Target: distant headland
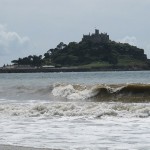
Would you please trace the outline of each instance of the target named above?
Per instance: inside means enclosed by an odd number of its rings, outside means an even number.
[[[68,45],[61,42],[54,48],[50,49],[43,55],[37,56],[35,55],[17,59],[18,60],[12,60],[12,65],[3,66],[0,70],[0,72],[48,72],[71,71],[92,71],[127,70],[150,70],[150,61],[144,53],[144,50],[128,44],[129,43],[121,43],[110,40],[108,33],[99,33],[99,29],[95,29],[95,33],[84,35],[83,36],[80,42],[70,42]]]

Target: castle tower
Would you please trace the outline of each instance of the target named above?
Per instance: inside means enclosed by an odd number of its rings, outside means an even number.
[[[105,33],[103,33],[99,34],[99,30],[97,29],[95,29],[95,33],[91,34],[89,32],[89,35],[83,35],[82,41],[90,41],[94,43],[108,42],[109,40],[109,35],[108,35]]]
[[[95,29],[95,35],[99,35],[99,30],[97,29]]]

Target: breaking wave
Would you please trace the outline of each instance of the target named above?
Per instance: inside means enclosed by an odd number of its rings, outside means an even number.
[[[128,118],[134,117],[138,117],[143,118],[150,117],[150,104],[138,103],[126,103],[98,102],[90,102],[86,103],[76,102],[61,102],[59,103],[47,103],[30,105],[28,104],[24,105],[18,104],[0,104],[0,117],[13,116],[33,117],[82,117],[91,117],[95,118],[108,117],[121,117],[125,118],[130,117]]]
[[[129,84],[111,85],[96,85],[92,86],[76,85],[70,85],[72,84],[66,85],[61,84],[54,86],[54,89],[52,90],[52,94],[55,96],[67,98],[69,100],[83,100],[88,99],[96,101],[111,101],[132,102],[150,102],[150,84]]]
[[[72,85],[68,84],[70,85],[56,85],[52,91],[52,93],[55,97],[56,96],[64,97],[71,100],[75,100],[86,99],[96,96],[98,93],[98,91],[94,90],[94,88],[89,89],[87,88],[85,87],[87,86],[76,85]]]
[[[29,93],[37,95],[51,95],[51,96],[48,102],[39,101],[35,102],[28,103],[2,103],[6,100],[1,98],[0,109],[0,117],[11,116],[35,117],[92,117],[96,118],[107,117],[150,117],[150,103],[146,103],[150,101],[150,84],[129,84],[107,85],[86,85],[58,84],[55,85],[51,85],[46,87],[39,87],[31,88],[33,87],[16,86],[18,87],[14,90],[18,89],[20,93],[21,92],[25,93],[25,95],[30,97]]]
[[[33,99],[38,100],[61,101],[79,102],[81,101],[88,102],[136,102],[141,103],[146,102],[150,102],[150,84],[117,84],[112,85],[100,84],[94,85],[74,84],[54,84],[56,85],[39,86],[33,85],[27,86],[29,85],[20,85],[9,87],[4,87],[0,93],[0,99],[16,99],[35,100]]]

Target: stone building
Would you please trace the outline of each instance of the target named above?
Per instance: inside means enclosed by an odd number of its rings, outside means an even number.
[[[90,35],[90,32],[89,35],[83,35],[82,41],[90,41],[95,43],[108,42],[109,40],[109,35],[106,34],[108,33],[99,33],[99,30],[97,29],[95,29],[95,33],[94,33]]]

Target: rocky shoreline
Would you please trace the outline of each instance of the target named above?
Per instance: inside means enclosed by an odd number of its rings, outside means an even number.
[[[42,73],[55,72],[89,72],[104,71],[137,71],[150,70],[150,68],[148,67],[126,67],[110,66],[112,67],[108,67],[94,68],[74,68],[70,67],[60,68],[24,68],[26,69],[20,68],[22,69],[18,68],[14,68],[8,69],[4,68],[6,69],[2,68],[0,69],[0,73],[37,73],[44,72]]]

